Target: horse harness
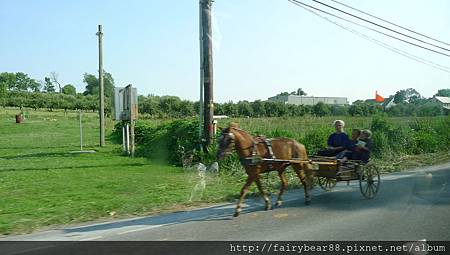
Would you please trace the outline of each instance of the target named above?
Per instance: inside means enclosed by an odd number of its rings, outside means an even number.
[[[273,152],[272,145],[272,139],[269,139],[263,136],[258,136],[256,137],[262,141],[260,142],[256,141],[252,138],[252,155],[251,157],[241,158],[239,159],[242,165],[247,166],[252,166],[257,165],[261,163],[263,158],[264,158],[263,155],[258,155],[257,146],[259,144],[264,144],[269,154],[267,158],[272,159],[276,159],[276,158]],[[270,161],[267,165],[268,168],[271,169],[274,167]]]

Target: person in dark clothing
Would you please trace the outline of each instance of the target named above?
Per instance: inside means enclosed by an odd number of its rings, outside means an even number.
[[[370,130],[363,130],[359,139],[359,142],[357,143],[355,148],[352,154],[350,159],[355,160],[360,160],[366,163],[369,161],[372,148],[372,143],[371,138],[372,134]]]
[[[318,153],[319,156],[324,156],[333,157],[337,155],[339,153],[345,150],[345,146],[349,144],[349,140],[348,136],[344,131],[345,122],[341,120],[335,120],[334,123],[335,129],[335,133],[331,134],[328,139],[327,143],[329,148],[322,150],[321,149]]]

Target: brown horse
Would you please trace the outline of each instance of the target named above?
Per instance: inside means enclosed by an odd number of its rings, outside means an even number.
[[[235,217],[239,215],[241,211],[241,207],[245,196],[248,191],[250,185],[255,182],[261,194],[263,195],[265,203],[265,210],[268,210],[272,207],[268,196],[264,191],[261,184],[260,174],[272,171],[277,171],[281,181],[281,185],[276,205],[281,207],[282,201],[282,196],[287,185],[287,181],[283,171],[290,165],[292,166],[304,187],[305,197],[305,204],[309,205],[311,200],[309,192],[313,179],[313,173],[307,162],[307,153],[304,145],[292,139],[284,138],[275,138],[271,140],[270,145],[261,137],[254,137],[242,130],[238,128],[237,123],[231,123],[229,127],[222,130],[222,133],[218,141],[217,159],[219,160],[232,153],[234,147],[248,176],[247,180],[240,193],[240,197],[236,208]],[[288,161],[294,159],[304,159],[306,162],[294,163]],[[263,158],[275,158],[277,161],[264,161]]]

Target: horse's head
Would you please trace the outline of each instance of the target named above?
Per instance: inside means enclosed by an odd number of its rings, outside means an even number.
[[[236,124],[230,124],[230,127],[223,129],[217,143],[218,147],[216,156],[217,160],[220,160],[226,156],[230,155],[232,152],[234,144],[235,138],[235,136],[231,129],[238,127],[237,126]]]

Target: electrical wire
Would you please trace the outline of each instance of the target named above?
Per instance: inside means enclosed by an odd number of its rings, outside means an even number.
[[[304,6],[294,0],[287,0],[290,2],[300,7],[329,22],[362,38],[370,41],[376,44],[393,52],[413,60],[448,73],[450,73],[450,67],[444,66],[425,59],[414,55],[389,45],[355,30],[344,26],[334,21],[333,21],[326,17],[321,15],[310,8]]]
[[[317,0],[311,0],[319,4],[323,5],[327,7],[343,13],[345,14],[361,20],[371,24],[385,29],[390,31],[401,35],[415,40],[429,45],[434,47],[439,48],[446,51],[450,51],[450,49],[445,48],[416,38],[412,36],[408,35],[404,33],[399,32],[395,30],[382,25],[380,25],[376,23],[366,19],[362,18],[358,16],[342,10],[338,8],[331,6],[325,3],[321,2]]]
[[[351,6],[335,0],[330,0],[338,4],[346,7],[364,14],[376,19],[380,20],[394,26],[401,28],[405,30],[424,37],[443,44],[450,46],[450,43],[447,43],[443,41],[436,39],[430,36],[428,36],[422,33],[417,32],[413,30],[400,25],[398,25],[385,19],[380,18],[376,16],[366,12],[358,9]]]
[[[423,49],[426,50],[448,57],[450,57],[450,55],[442,52],[437,51],[421,45],[405,40],[389,34],[380,31],[361,24],[355,22],[341,17],[332,13],[328,12],[316,7],[307,4],[297,0],[287,0],[297,5],[302,5],[321,12],[353,24],[367,29],[378,33],[392,38],[403,42]]]

